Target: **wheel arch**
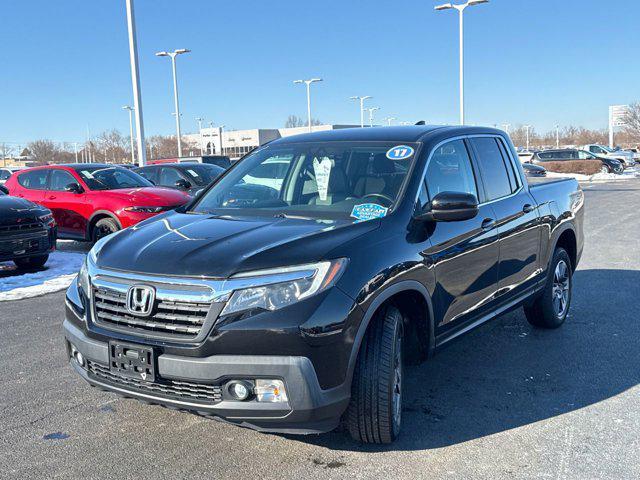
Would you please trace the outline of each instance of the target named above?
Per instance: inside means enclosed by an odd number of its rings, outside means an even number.
[[[573,229],[569,226],[559,233],[555,242],[553,249],[550,253],[550,262],[553,257],[553,252],[559,247],[563,248],[569,255],[571,262],[571,268],[575,271],[577,264],[577,254],[578,256],[577,247],[578,249],[576,235]]]
[[[92,239],[92,231],[96,223],[100,220],[104,218],[110,218],[114,220],[117,224],[120,230],[122,229],[122,225],[116,215],[109,211],[105,210],[97,210],[92,214],[87,223],[87,228],[85,233],[85,237],[88,241]]]
[[[371,302],[366,310],[356,335],[351,353],[346,380],[350,389],[357,359],[363,340],[373,318],[380,309],[395,302],[397,307],[404,313],[409,312],[410,317],[408,320],[411,325],[419,328],[419,334],[415,337],[419,343],[423,342],[424,352],[423,359],[430,358],[435,350],[435,330],[432,299],[425,286],[415,280],[406,280],[394,284],[385,289]],[[398,305],[397,300],[416,300],[420,300],[417,306],[423,305],[427,309],[420,315],[415,315],[419,313],[414,306]]]

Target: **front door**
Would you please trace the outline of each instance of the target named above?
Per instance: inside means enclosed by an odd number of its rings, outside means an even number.
[[[437,342],[444,340],[456,330],[462,329],[480,317],[492,307],[496,295],[498,275],[499,240],[493,208],[489,205],[481,205],[477,216],[471,220],[452,222],[433,222],[428,225],[430,246],[422,252],[428,265],[435,269],[436,287],[434,293],[434,314],[437,327]],[[470,193],[479,196],[476,174],[471,162],[467,144],[464,140],[454,140],[437,148],[429,162],[425,178],[427,200],[444,191]]]

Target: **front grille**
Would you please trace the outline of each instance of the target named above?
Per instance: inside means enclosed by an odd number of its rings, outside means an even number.
[[[18,234],[18,235],[34,233],[41,233],[45,231],[45,230],[41,223],[37,222],[30,222],[28,223],[17,223],[8,225],[4,225],[0,226],[0,236],[12,236]]]
[[[130,314],[126,307],[126,293],[102,288],[94,288],[94,307],[96,323],[110,327],[122,327],[148,333],[152,332],[191,337],[195,337],[200,333],[209,311],[211,304],[199,302],[173,301],[157,298],[151,315],[147,317],[140,317]]]
[[[16,240],[10,240],[0,237],[0,256],[23,255],[48,250],[48,237],[41,238]]]
[[[94,378],[112,385],[122,387],[128,390],[186,401],[199,401],[206,404],[214,404],[222,401],[222,391],[220,386],[197,383],[159,379],[154,382],[147,382],[131,378],[124,377],[111,372],[108,366],[102,365],[88,360],[87,367],[90,375]]]

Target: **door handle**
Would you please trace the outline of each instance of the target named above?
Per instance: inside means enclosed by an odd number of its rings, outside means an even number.
[[[49,196],[48,198],[49,200],[53,200],[57,198],[58,197],[51,195],[53,196]]]
[[[526,213],[530,213],[534,211],[535,207],[530,204],[525,204],[522,209],[523,212]]]
[[[482,223],[481,228],[486,231],[493,229],[495,226],[496,222],[494,219],[490,218],[485,218]]]

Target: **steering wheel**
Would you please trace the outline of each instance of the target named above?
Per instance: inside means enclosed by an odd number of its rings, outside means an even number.
[[[362,197],[362,201],[363,200],[369,197],[373,197],[380,198],[387,201],[389,204],[393,204],[394,200],[388,196],[383,194],[373,193],[372,194],[368,194]]]

